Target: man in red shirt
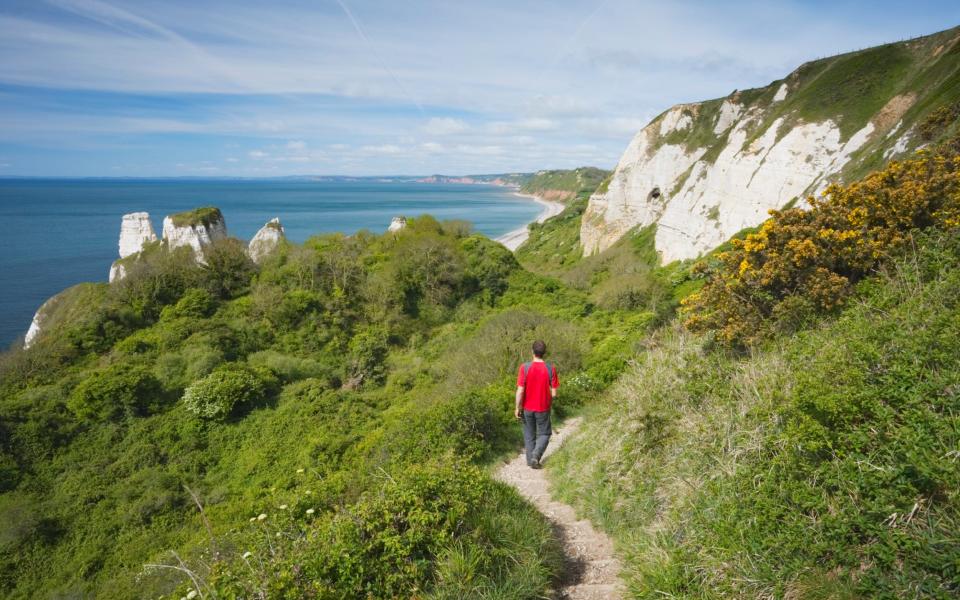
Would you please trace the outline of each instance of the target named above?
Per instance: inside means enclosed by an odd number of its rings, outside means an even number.
[[[546,350],[544,341],[538,340],[532,344],[533,360],[520,366],[517,378],[517,387],[515,399],[515,418],[522,420],[527,465],[535,469],[541,468],[540,461],[548,444],[552,433],[550,417],[551,401],[556,398],[559,382],[556,366],[543,361]]]

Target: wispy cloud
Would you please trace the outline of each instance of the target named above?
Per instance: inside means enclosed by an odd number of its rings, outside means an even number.
[[[270,172],[414,173],[525,170],[593,164],[612,167],[636,129],[673,103],[725,95],[734,89],[767,84],[810,58],[933,31],[960,22],[960,4],[943,0],[843,2],[824,7],[790,0],[677,1],[567,0],[544,4],[497,0],[480,3],[441,2],[394,3],[381,0],[278,1],[267,4],[244,0],[227,3],[131,0],[48,0],[0,5],[0,147],[7,170],[35,174],[105,174],[120,164],[132,174],[163,175],[199,166],[235,174]]]

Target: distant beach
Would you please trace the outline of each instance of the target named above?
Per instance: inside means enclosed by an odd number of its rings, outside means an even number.
[[[536,223],[543,223],[548,219],[561,213],[566,208],[564,204],[554,201],[547,200],[535,195],[520,193],[516,191],[514,195],[531,199],[544,208],[536,219]],[[529,238],[529,231],[528,227],[529,223],[523,224],[523,226],[513,230],[495,239],[513,252],[524,242]]]

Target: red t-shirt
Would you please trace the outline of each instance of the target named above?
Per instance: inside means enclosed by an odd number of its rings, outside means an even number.
[[[524,367],[522,363],[518,369],[517,386],[524,388],[523,410],[542,412],[550,410],[552,398],[550,388],[559,388],[559,382],[556,364],[551,364],[552,381],[548,381],[549,375],[545,362],[532,361],[526,376],[526,382],[524,382]]]

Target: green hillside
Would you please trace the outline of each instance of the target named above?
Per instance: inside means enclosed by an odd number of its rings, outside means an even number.
[[[761,115],[749,127],[745,148],[779,119],[778,137],[798,124],[831,120],[840,127],[841,141],[845,141],[870,122],[879,133],[857,151],[842,173],[846,180],[855,179],[882,165],[902,136],[910,134],[901,152],[947,139],[957,132],[956,118],[942,118],[956,112],[960,103],[960,26],[931,35],[844,54],[805,63],[785,78],[760,88],[735,91],[727,97],[683,106],[683,113],[693,119],[690,127],[673,131],[655,141],[654,147],[667,143],[685,145],[688,149],[705,148],[704,160],[713,161],[728,143],[728,133],[717,135],[714,129],[723,100],[730,100],[743,105],[743,113]],[[787,88],[786,97],[780,101],[773,100],[784,84]]]
[[[626,366],[616,353],[622,340],[639,340],[653,318],[643,311],[596,310],[583,293],[523,270],[507,250],[457,223],[443,224],[423,216],[397,234],[314,237],[302,246],[290,244],[261,268],[248,261],[238,240],[219,241],[206,254],[207,266],[194,264],[188,250],[152,249],[117,284],[86,284],[61,296],[43,334],[30,349],[8,352],[0,360],[0,466],[2,470],[0,595],[11,598],[96,596],[113,598],[180,597],[194,584],[179,567],[190,569],[205,590],[248,598],[264,585],[273,597],[341,598],[406,596],[419,589],[428,597],[530,598],[548,594],[560,570],[557,543],[546,521],[510,489],[491,481],[485,467],[519,442],[510,402],[516,366],[528,353],[531,338],[543,337],[566,376],[562,413],[588,402]]]
[[[573,170],[556,170],[540,171],[534,174],[524,181],[521,186],[522,192],[566,203],[593,192],[603,180],[610,176],[611,172],[593,167],[581,167]]]

